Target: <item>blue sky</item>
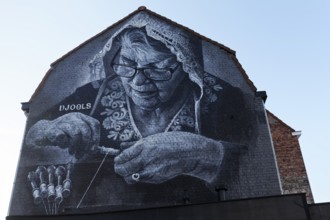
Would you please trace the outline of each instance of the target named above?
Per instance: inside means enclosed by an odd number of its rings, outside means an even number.
[[[187,1],[125,0],[116,1],[94,0],[64,0],[50,1],[40,0],[22,1],[14,0],[8,1],[0,0],[0,72],[2,77],[1,84],[1,114],[0,133],[2,149],[1,158],[0,219],[6,216],[26,119],[20,108],[20,102],[28,101],[52,63],[66,53],[143,5],[149,9],[189,28],[236,51],[238,59],[248,75],[259,91],[266,90],[268,97],[266,108],[272,112],[295,130],[302,130],[302,135],[299,139],[315,201],[320,202],[330,202],[330,147],[328,141],[330,118],[329,110],[330,52],[330,1],[326,0],[309,1],[305,0],[286,0],[269,1],[253,0],[249,1],[241,0],[232,1],[192,0]]]

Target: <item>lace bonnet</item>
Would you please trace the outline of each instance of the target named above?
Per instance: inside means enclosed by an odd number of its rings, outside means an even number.
[[[189,76],[190,80],[197,84],[201,88],[203,87],[202,82],[203,71],[201,53],[201,41],[191,34],[187,33],[181,29],[172,25],[171,25],[144,12],[140,12],[132,18],[111,36],[99,53],[94,56],[90,63],[91,76],[91,80],[95,80],[105,78],[106,75],[104,70],[103,57],[112,49],[114,38],[127,28],[145,28],[148,36],[163,43],[172,53],[176,55],[178,61],[182,63],[183,69]]]

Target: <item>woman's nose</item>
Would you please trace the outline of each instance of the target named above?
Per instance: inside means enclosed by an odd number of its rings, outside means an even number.
[[[133,78],[132,82],[136,85],[142,85],[149,82],[149,80],[145,75],[143,71],[144,70],[138,69],[134,77]]]

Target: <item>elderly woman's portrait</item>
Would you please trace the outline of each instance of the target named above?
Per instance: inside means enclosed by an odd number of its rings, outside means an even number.
[[[24,148],[31,156],[45,160],[37,166],[25,166],[27,179],[19,184],[19,190],[27,194],[25,199],[32,214],[86,213],[90,212],[120,210],[219,201],[219,190],[227,191],[227,198],[235,198],[239,183],[239,162],[242,155],[246,154],[254,134],[252,129],[253,119],[246,105],[243,92],[225,81],[218,75],[206,72],[203,56],[202,39],[177,28],[157,25],[157,21],[151,22],[139,20],[128,22],[107,38],[100,51],[89,60],[90,80],[50,108],[46,109],[28,124],[24,141]],[[65,157],[69,163],[60,162]],[[66,152],[61,154],[56,151]]]

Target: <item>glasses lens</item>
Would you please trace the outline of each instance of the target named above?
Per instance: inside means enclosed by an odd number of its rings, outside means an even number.
[[[144,74],[149,78],[155,80],[161,81],[165,80],[169,80],[170,79],[172,74],[171,70],[167,69],[156,69],[146,68],[148,69],[144,69]]]
[[[131,67],[117,64],[114,64],[113,67],[113,69],[117,75],[124,77],[132,77],[134,75],[135,71],[135,69]]]

